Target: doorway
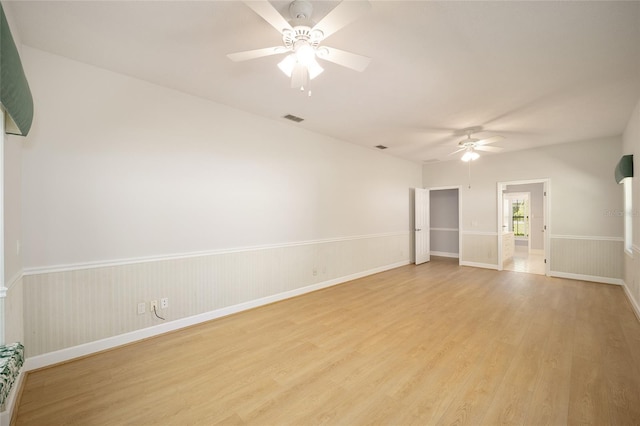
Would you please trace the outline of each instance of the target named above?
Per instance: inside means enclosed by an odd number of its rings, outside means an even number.
[[[431,255],[445,257],[461,259],[460,228],[460,212],[459,187],[442,187],[425,189],[419,188],[414,188],[414,258],[416,264],[428,262]]]
[[[544,275],[548,275],[549,271],[548,254],[549,247],[548,240],[548,211],[549,179],[544,179],[536,180],[505,182],[498,183],[498,244],[499,260],[498,269]]]
[[[459,188],[435,188],[430,190],[429,194],[430,198],[430,220],[429,227],[431,254],[435,256],[454,258],[460,259],[459,204]]]

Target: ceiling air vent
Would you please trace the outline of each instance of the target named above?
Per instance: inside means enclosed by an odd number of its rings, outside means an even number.
[[[423,160],[423,163],[435,163],[440,161],[436,158],[432,159]]]
[[[387,149],[389,147],[382,145],[379,145],[375,146],[375,147],[381,150]]]
[[[288,114],[282,117],[284,118],[293,121],[297,123],[304,121],[304,119],[300,117],[295,116],[295,115]]]

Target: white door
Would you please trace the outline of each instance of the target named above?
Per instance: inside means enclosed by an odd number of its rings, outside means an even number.
[[[430,240],[429,227],[429,190],[426,189],[416,188],[414,194],[415,218],[414,222],[415,246],[415,263],[416,265],[430,261],[430,251],[429,244]]]

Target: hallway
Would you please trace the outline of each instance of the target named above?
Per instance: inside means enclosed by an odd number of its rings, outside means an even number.
[[[529,253],[526,247],[516,245],[513,257],[504,263],[503,268],[505,270],[517,272],[522,272],[534,274],[545,275],[544,253]]]

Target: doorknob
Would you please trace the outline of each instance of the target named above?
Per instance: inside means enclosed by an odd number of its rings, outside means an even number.
[[[421,229],[415,229],[416,233],[418,231],[421,231]]]

